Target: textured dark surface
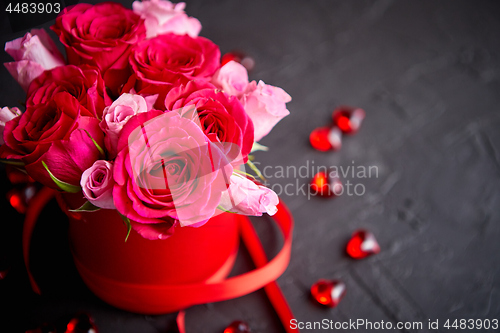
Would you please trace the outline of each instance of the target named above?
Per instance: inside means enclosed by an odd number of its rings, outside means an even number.
[[[500,131],[500,3],[493,1],[236,1],[187,1],[187,13],[203,22],[202,34],[221,46],[222,53],[239,48],[255,58],[256,67],[250,78],[283,87],[294,99],[289,105],[290,114],[261,143],[270,147],[270,152],[256,154],[261,166],[312,166],[377,166],[378,177],[367,178],[347,177],[343,180],[363,184],[366,190],[363,196],[343,196],[333,199],[309,198],[303,194],[281,196],[293,212],[296,223],[290,267],[278,281],[299,321],[366,319],[372,321],[418,321],[456,319],[500,318]],[[65,239],[66,220],[53,202],[45,211],[34,238],[32,258],[35,274],[45,292],[40,298],[30,291],[20,254],[21,218],[2,200],[1,247],[15,262],[8,278],[0,282],[0,300],[8,309],[0,313],[1,322],[15,321],[19,332],[47,321],[57,321],[79,310],[87,311],[94,316],[101,332],[166,332],[175,315],[153,316],[136,315],[112,308],[99,300],[86,289],[73,268]],[[263,292],[259,291],[238,299],[190,308],[187,312],[187,332],[217,333],[236,318],[249,322],[254,332],[282,332],[279,322]],[[344,140],[342,150],[334,153],[318,153],[307,144],[310,130],[328,123],[332,109],[340,104],[356,105],[365,108],[367,117],[359,133]],[[336,309],[322,309],[309,299],[309,286],[320,278],[339,278],[347,284],[347,294]],[[382,248],[380,255],[354,262],[345,256],[344,247],[352,232],[362,226],[375,234]],[[0,104],[14,106],[25,97],[3,66],[0,70]],[[256,224],[271,255],[278,249],[276,231],[260,219]],[[281,177],[271,176],[270,184],[294,184],[294,189],[308,183],[308,178]],[[7,22],[2,20],[1,44],[25,33],[11,33]],[[251,267],[247,256],[242,254],[237,266],[238,272]],[[8,55],[0,54],[1,62],[9,61]],[[9,185],[2,179],[2,195]]]

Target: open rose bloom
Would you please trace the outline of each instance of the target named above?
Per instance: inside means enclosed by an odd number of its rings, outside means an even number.
[[[82,3],[63,9],[52,28],[66,50],[67,60],[60,54],[55,44],[44,30],[33,30],[22,37],[6,43],[5,49],[15,60],[4,65],[27,92],[24,110],[11,106],[2,108],[0,115],[0,159],[23,167],[32,178],[50,188],[80,194],[88,201],[84,206],[92,209],[116,209],[135,232],[148,239],[166,239],[181,227],[200,227],[216,215],[226,212],[257,216],[276,213],[279,199],[276,194],[245,171],[254,144],[268,134],[281,119],[290,113],[285,104],[292,99],[283,89],[257,81],[249,81],[247,70],[240,64],[233,61],[221,67],[219,46],[200,35],[201,23],[184,12],[185,4],[159,0],[134,1],[132,10],[110,1],[94,5]]]

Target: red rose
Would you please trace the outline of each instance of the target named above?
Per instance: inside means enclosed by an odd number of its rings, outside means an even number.
[[[69,63],[74,65],[87,64],[96,65],[100,70],[107,85],[114,93],[118,93],[119,89],[127,80],[131,73],[128,63],[128,57],[132,45],[145,38],[145,27],[142,19],[131,10],[124,8],[121,4],[106,2],[94,5],[86,4],[79,4],[65,8],[57,18],[52,30],[58,34],[60,40],[65,46]]]
[[[103,109],[111,104],[111,100],[105,90],[104,83],[97,68],[85,65],[78,67],[71,65],[65,65],[44,72],[33,81],[28,89],[26,106],[30,106],[43,104],[52,100],[56,93],[66,91],[77,99],[81,106],[98,118],[102,118]]]
[[[164,110],[163,102],[166,94],[171,88],[180,84],[184,84],[191,80],[196,79],[208,81],[220,65],[220,51],[217,45],[205,38],[201,37],[192,38],[188,35],[176,35],[170,33],[140,42],[134,48],[129,60],[134,73],[125,86],[122,92],[129,92],[133,88],[137,93],[145,96],[159,94],[155,108]]]
[[[237,98],[233,96],[229,96],[223,92],[217,89],[210,83],[195,81],[190,81],[187,85],[183,85],[172,89],[165,98],[165,106],[167,110],[171,111],[179,109],[185,106],[192,106],[196,107],[200,123],[206,135],[212,139],[215,134],[218,142],[225,143],[231,143],[235,145],[242,156],[243,160],[234,162],[246,162],[254,141],[254,130],[253,123],[244,110],[241,104]],[[234,159],[234,146],[226,145],[226,154]]]
[[[29,106],[23,114],[6,123],[4,133],[5,144],[0,147],[0,157],[10,159],[21,159],[24,163],[27,171],[31,177],[49,187],[58,189],[58,187],[50,177],[42,162],[46,164],[48,168],[57,179],[75,186],[79,186],[81,175],[88,168],[99,158],[99,152],[89,135],[103,148],[103,134],[99,127],[99,121],[79,104],[75,97],[66,92],[61,92],[56,94],[50,102],[41,105]]]

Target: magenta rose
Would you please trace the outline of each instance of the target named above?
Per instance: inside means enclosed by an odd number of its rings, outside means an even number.
[[[252,121],[248,116],[240,103],[236,97],[229,96],[223,92],[216,89],[212,84],[204,82],[192,81],[187,84],[173,89],[169,92],[165,100],[165,108],[170,111],[180,109],[186,107],[195,107],[199,118],[200,123],[206,135],[210,137],[215,135],[218,142],[232,144],[233,148],[237,146],[242,158],[239,163],[245,163],[250,152],[254,141],[254,129]],[[235,156],[227,151],[225,152],[233,158],[234,160]]]
[[[166,94],[171,88],[194,79],[204,80],[208,81],[219,66],[220,60],[220,52],[218,46],[206,38],[200,37],[193,38],[188,35],[177,35],[170,33],[137,43],[130,57],[130,64],[134,72],[122,91],[128,93],[133,88],[137,94],[145,95],[159,94],[155,108],[164,109],[163,102]]]
[[[106,209],[116,209],[113,200],[113,188],[114,184],[113,173],[113,163],[105,160],[97,160],[92,166],[83,172],[80,183],[84,195],[94,206]]]
[[[8,159],[21,159],[31,177],[49,187],[58,189],[57,185],[51,178],[42,163],[43,161],[57,179],[75,186],[79,186],[81,175],[87,169],[99,158],[100,152],[90,137],[94,139],[99,146],[103,147],[103,134],[99,127],[99,121],[79,104],[75,97],[66,92],[62,92],[55,95],[51,101],[45,104],[29,106],[22,115],[11,120],[5,124],[4,135],[5,144],[0,147],[0,157]]]
[[[105,2],[94,5],[82,3],[65,8],[57,18],[52,30],[58,34],[60,40],[65,46],[69,63],[74,65],[87,64],[97,66],[100,70],[107,85],[114,93],[118,93],[119,89],[127,80],[131,73],[128,63],[128,58],[132,46],[144,38],[146,34],[143,20],[131,10],[125,8],[120,4],[109,2]]]
[[[55,94],[63,91],[68,93],[75,97],[83,108],[96,117],[101,118],[103,110],[105,107],[111,104],[111,100],[105,90],[104,82],[97,68],[86,65],[79,66],[68,65],[57,67],[43,73],[33,81],[28,90],[26,105],[31,106],[47,103],[52,100]]]
[[[118,145],[119,152],[114,165],[114,178],[116,182],[113,192],[116,209],[132,221],[132,227],[145,238],[154,239],[166,238],[172,233],[177,221],[183,226],[201,226],[214,215],[222,194],[226,189],[233,169],[221,151],[211,143],[197,124],[189,119],[182,117],[176,112],[165,112],[154,110],[135,115],[127,123],[121,133]]]

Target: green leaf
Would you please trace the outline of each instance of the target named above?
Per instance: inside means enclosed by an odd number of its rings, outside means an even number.
[[[127,236],[126,234],[125,242],[127,242],[129,236],[131,231],[132,226],[129,218],[125,216],[120,213],[119,213],[121,217],[124,222],[124,223],[127,228]]]
[[[23,166],[25,165],[24,162],[17,160],[1,159],[0,158],[0,162],[4,163],[5,164],[17,166]]]
[[[94,205],[89,201],[86,201],[80,208],[73,210],[68,210],[71,212],[93,212],[98,210],[101,208]]]
[[[56,178],[51,172],[44,161],[42,161],[42,164],[47,171],[50,177],[56,184],[61,190],[72,193],[78,193],[82,189],[78,186],[76,186],[62,181]]]
[[[248,165],[256,174],[262,181],[267,182],[267,181],[262,174],[255,164],[249,160],[247,162]]]
[[[256,142],[254,142],[252,147],[251,149],[251,153],[257,151],[268,151],[269,149],[268,147],[260,144]]]
[[[85,131],[88,136],[92,141],[100,153],[103,157],[106,156],[104,151],[100,146],[94,139],[88,131],[84,129],[78,129],[81,130]]]

